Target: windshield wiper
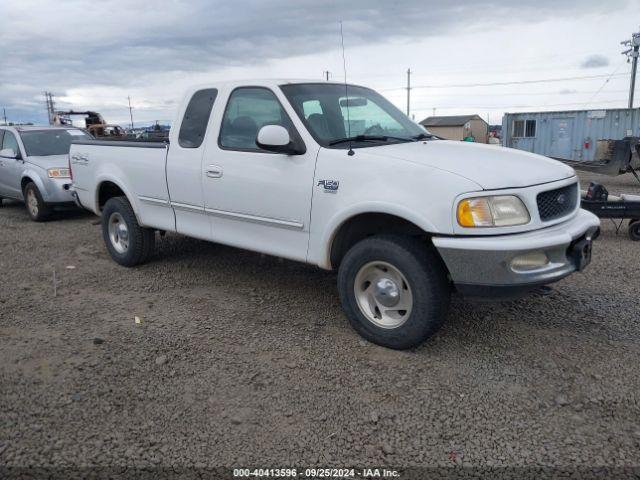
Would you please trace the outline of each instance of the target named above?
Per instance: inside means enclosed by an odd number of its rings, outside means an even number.
[[[355,135],[357,136],[348,137],[331,141],[328,146],[333,146],[341,143],[352,142],[375,141],[400,140],[398,141],[411,141],[411,139],[402,137],[398,137],[383,135]]]
[[[424,139],[428,139],[437,138],[436,136],[432,134],[421,133],[417,135],[411,137],[412,140],[417,141]]]

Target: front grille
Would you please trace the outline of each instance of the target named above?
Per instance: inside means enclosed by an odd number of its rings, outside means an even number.
[[[537,204],[540,217],[542,221],[550,221],[562,217],[571,213],[577,207],[577,183],[575,183],[561,188],[548,191],[542,192],[537,195]]]

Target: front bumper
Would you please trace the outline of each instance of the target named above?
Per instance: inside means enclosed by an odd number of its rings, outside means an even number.
[[[73,203],[74,201],[71,191],[71,179],[53,178],[45,178],[43,181],[45,189],[42,193],[43,199],[46,203],[57,204]]]
[[[517,296],[538,286],[548,284],[559,280],[582,268],[585,264],[576,258],[574,245],[583,238],[581,249],[586,243],[588,247],[599,231],[600,221],[596,216],[584,210],[579,210],[578,214],[571,219],[547,228],[525,233],[495,236],[469,237],[434,237],[433,241],[448,269],[452,280],[459,292],[465,295],[485,297],[504,296]],[[549,261],[546,265],[528,270],[514,268],[512,263],[517,256],[544,253]]]

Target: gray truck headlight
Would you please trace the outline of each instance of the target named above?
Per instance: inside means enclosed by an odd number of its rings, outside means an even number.
[[[70,178],[70,172],[69,168],[51,168],[47,170],[49,178]]]
[[[525,205],[518,197],[511,195],[501,195],[499,196],[492,196],[469,198],[460,201],[457,208],[457,219],[460,226],[467,228],[490,227],[501,227],[528,224],[531,218]]]

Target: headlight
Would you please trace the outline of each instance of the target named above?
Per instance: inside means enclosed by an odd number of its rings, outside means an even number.
[[[457,210],[457,219],[459,224],[463,227],[471,228],[480,227],[499,227],[521,225],[530,222],[530,216],[526,207],[518,197],[510,195],[503,196],[493,196],[470,198],[462,200],[458,205]]]
[[[70,172],[69,168],[50,168],[52,169],[48,169],[48,174],[49,178],[70,178]]]

